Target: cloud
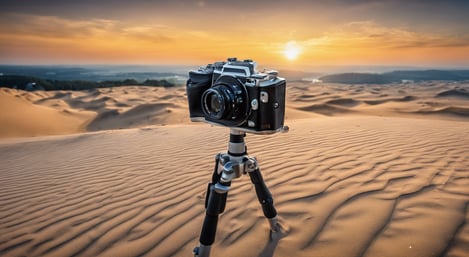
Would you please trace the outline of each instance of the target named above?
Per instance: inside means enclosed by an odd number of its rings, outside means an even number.
[[[355,21],[342,24],[334,27],[319,37],[310,38],[299,42],[304,48],[308,48],[315,47],[321,49],[336,49],[359,48],[388,49],[411,48],[434,48],[457,47],[469,47],[469,36],[433,34],[431,33],[418,32],[403,28],[383,26],[373,21]]]
[[[287,41],[296,41],[295,45],[301,52],[297,59],[303,62],[325,60],[332,64],[343,60],[369,59],[376,62],[396,58],[396,51],[408,53],[409,58],[417,58],[438,52],[441,58],[457,57],[462,58],[468,55],[460,53],[469,46],[469,36],[465,34],[459,35],[453,32],[446,34],[431,32],[423,32],[403,27],[385,25],[372,20],[345,22],[338,25],[319,26],[301,21],[297,27],[290,24],[275,26],[271,25],[270,20],[263,21],[261,30],[259,26],[246,26],[253,23],[251,19],[246,24],[215,22],[211,26],[198,26],[187,20],[180,23],[158,18],[142,20],[96,19],[74,19],[55,16],[16,14],[7,14],[0,17],[0,61],[15,61],[19,58],[31,58],[75,61],[79,60],[105,63],[109,61],[130,62],[149,62],[159,60],[190,60],[223,59],[229,56],[236,56],[280,62],[284,61],[284,52]],[[192,7],[197,8],[198,1],[194,1]],[[434,51],[433,48],[444,49],[444,51]],[[207,9],[209,1],[205,1]]]
[[[56,37],[60,38],[65,37],[80,37],[91,36],[101,31],[107,31],[114,27],[115,27],[115,22],[110,20],[101,20],[97,19],[91,20],[82,20],[77,21],[69,20],[53,16],[40,16],[20,14],[9,14],[11,15],[2,16],[1,21],[5,26],[0,27],[0,33],[14,35],[31,35],[43,37]]]
[[[195,59],[214,58],[226,58],[226,55],[246,55],[255,52],[259,55],[263,54],[260,48],[262,44],[253,39],[245,40],[243,33],[236,38],[231,37],[232,33],[222,30],[210,31],[203,28],[186,27],[153,23],[133,23],[126,21],[107,19],[90,19],[86,20],[70,19],[54,16],[49,16],[14,14],[0,17],[0,41],[6,43],[0,45],[0,53],[7,53],[0,57],[0,61],[9,62],[23,58],[31,58],[57,60],[79,60],[104,63],[108,61],[131,62],[149,62],[157,60]]]
[[[5,26],[0,27],[0,32],[3,36],[37,38],[46,38],[49,40],[82,40],[86,41],[91,40],[120,40],[124,39],[143,40],[158,42],[167,42],[172,40],[170,36],[170,28],[163,25],[134,25],[122,22],[118,20],[102,19],[93,19],[81,20],[67,19],[55,16],[43,16],[19,14],[9,14],[11,15],[2,16],[0,20]]]

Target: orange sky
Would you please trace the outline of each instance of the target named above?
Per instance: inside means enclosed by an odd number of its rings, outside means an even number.
[[[138,0],[129,4],[125,1],[116,0],[94,1],[86,0],[73,4],[55,0],[37,1],[18,0],[16,4],[2,6],[0,13],[0,63],[7,64],[202,64],[224,59],[229,56],[254,59],[261,63],[286,66],[356,65],[396,65],[438,67],[469,67],[469,34],[467,13],[469,4],[462,1],[409,0],[405,2],[385,0],[378,1],[342,0],[320,1],[261,1],[253,3],[245,0],[235,2],[211,1],[177,1],[171,2]],[[286,44],[295,45],[298,55],[291,61],[284,55]]]

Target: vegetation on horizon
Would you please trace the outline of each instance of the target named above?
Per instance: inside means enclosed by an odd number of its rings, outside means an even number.
[[[125,86],[134,85],[141,86],[164,87],[172,87],[176,86],[175,84],[166,80],[158,80],[148,79],[142,82],[138,82],[136,79],[114,80],[109,80],[100,82],[79,80],[60,80],[42,79],[30,76],[14,75],[4,75],[0,77],[0,87],[13,88],[23,90],[44,90],[48,91],[55,90],[84,90],[96,88],[103,88]]]
[[[378,84],[401,83],[407,81],[416,81],[414,82],[433,80],[460,81],[469,80],[469,70],[410,70],[408,71],[396,71],[378,74],[370,73],[346,73],[326,75],[319,78],[321,81],[329,83],[358,84]]]

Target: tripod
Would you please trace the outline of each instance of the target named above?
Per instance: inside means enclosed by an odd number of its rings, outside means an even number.
[[[200,246],[196,247],[193,252],[195,257],[209,257],[211,248],[215,238],[219,214],[223,213],[226,205],[227,194],[230,188],[232,180],[240,177],[244,174],[249,174],[251,181],[254,185],[257,196],[262,208],[264,215],[268,220],[270,224],[271,231],[278,232],[280,228],[277,217],[277,212],[273,205],[273,199],[264,181],[257,163],[256,158],[247,156],[247,149],[244,141],[245,133],[239,130],[231,129],[228,149],[227,153],[218,153],[215,160],[215,166],[212,178],[212,182],[208,184],[205,202],[206,214],[200,236]]]

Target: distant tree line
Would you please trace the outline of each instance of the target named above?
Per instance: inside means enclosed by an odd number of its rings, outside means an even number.
[[[458,81],[469,80],[469,70],[411,70],[407,71],[396,71],[378,74],[366,73],[349,73],[333,74],[320,77],[319,79],[324,82],[333,83],[356,84],[378,84],[399,83],[406,80],[417,81],[439,80],[454,81]]]
[[[105,81],[100,82],[76,80],[56,80],[42,79],[30,76],[12,75],[4,75],[0,77],[0,87],[4,87],[25,90],[44,90],[48,91],[55,90],[84,90],[96,88],[103,88],[123,86],[133,85],[159,87],[173,87],[176,85],[166,80],[151,80],[149,79],[142,82],[139,82],[133,79]],[[34,89],[30,86],[34,84]]]

